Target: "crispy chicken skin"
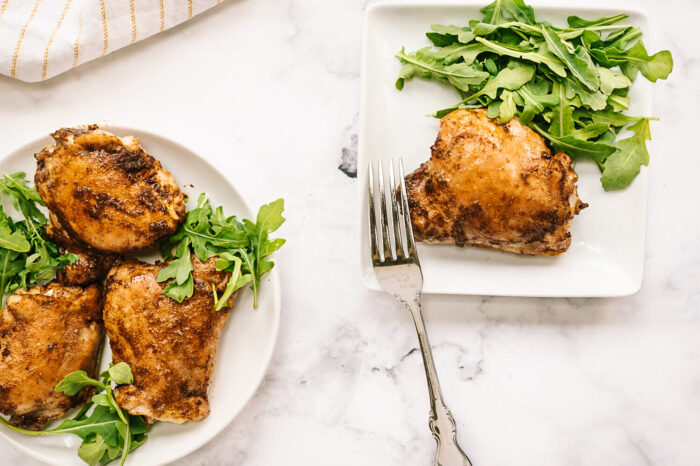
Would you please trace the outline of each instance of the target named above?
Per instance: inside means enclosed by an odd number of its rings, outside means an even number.
[[[459,109],[442,118],[438,136],[432,148],[432,157],[406,178],[406,186],[415,237],[418,241],[483,247],[529,255],[559,255],[567,250],[571,242],[570,228],[573,217],[586,205],[578,198],[576,185],[577,177],[567,154],[559,153],[553,156],[542,138],[515,118],[505,125],[499,125],[488,117],[485,109],[475,110]]]
[[[60,225],[54,215],[49,213],[50,222],[46,230],[48,236],[59,248],[61,254],[70,253],[79,257],[78,261],[59,270],[56,277],[57,281],[65,285],[75,285],[82,286],[101,281],[120,256],[115,254],[102,252],[90,247],[69,235]]]
[[[117,386],[115,393],[117,403],[131,414],[144,416],[148,419],[179,423],[204,419],[209,413],[208,393],[219,339],[234,299],[229,300],[229,307],[215,312],[212,285],[221,293],[225,287],[230,274],[216,271],[213,259],[204,264],[195,258],[193,262],[194,295],[180,304],[161,293],[166,283],[158,283],[155,278],[168,262],[153,265],[137,261],[121,262],[110,271],[106,284],[104,314],[105,324],[110,341],[114,362],[126,361],[130,366],[134,375],[134,384]]]
[[[68,374],[77,370],[84,370],[93,378],[97,373],[104,332],[102,320],[102,299],[100,287],[94,285],[87,288],[64,286],[54,282],[44,286],[38,286],[25,291],[21,289],[7,298],[6,307],[0,317],[0,412],[10,416],[10,422],[14,425],[33,430],[41,430],[50,421],[63,416],[70,408],[86,401],[94,393],[90,387],[71,397],[54,391],[56,385]]]
[[[115,253],[130,253],[146,248],[160,239],[173,233],[184,220],[186,211],[183,195],[170,173],[162,168],[160,162],[144,151],[136,138],[129,136],[120,138],[93,125],[86,130],[72,129],[61,129],[52,134],[56,144],[48,146],[34,156],[38,160],[34,183],[39,194],[67,234],[95,249]]]

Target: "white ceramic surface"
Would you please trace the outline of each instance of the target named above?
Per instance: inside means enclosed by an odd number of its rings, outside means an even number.
[[[559,257],[534,257],[476,248],[419,244],[418,249],[424,276],[424,293],[495,295],[508,296],[595,297],[625,296],[637,292],[641,286],[644,262],[648,174],[645,167],[629,188],[607,194],[601,187],[600,172],[593,162],[581,161],[575,165],[579,176],[579,196],[590,206],[573,220],[571,248]],[[439,128],[439,120],[424,116],[461,100],[458,93],[449,86],[416,78],[407,82],[401,92],[394,85],[401,65],[393,55],[403,47],[410,52],[431,44],[425,36],[431,24],[467,24],[468,20],[482,17],[479,9],[483,2],[452,2],[396,3],[375,4],[366,11],[363,45],[361,111],[360,115],[358,171],[360,186],[367,185],[367,167],[370,161],[382,160],[386,168],[390,158],[404,157],[407,174],[428,159]],[[650,31],[647,19],[642,12],[595,7],[580,7],[580,2],[566,1],[555,7],[539,6],[536,11],[538,19],[565,26],[567,15],[595,18],[627,12],[631,15],[625,22],[642,28],[648,40]],[[360,272],[364,283],[372,289],[379,289],[369,261],[366,209],[366,190],[360,190],[359,201]],[[651,115],[651,84],[640,76],[631,91],[630,115]]]
[[[284,196],[288,219],[278,234],[290,241],[275,255],[283,289],[280,335],[269,370],[258,391],[233,422],[214,439],[174,466],[396,466],[431,465],[435,446],[427,425],[428,397],[413,324],[391,296],[364,288],[358,276],[357,230],[359,182],[337,169],[352,173],[358,129],[362,24],[365,7],[375,2],[359,0],[227,0],[185,24],[40,85],[28,85],[0,77],[0,154],[6,154],[25,142],[64,125],[108,118],[171,135],[208,159],[256,206]],[[700,3],[695,0],[586,0],[586,6],[646,10],[655,37],[648,50],[671,49],[676,66],[669,80],[654,84],[652,133],[646,258],[642,290],[630,297],[606,299],[514,298],[479,296],[425,295],[425,317],[444,393],[458,425],[459,438],[476,466],[697,466],[700,455],[700,256],[700,216],[694,214],[700,190],[696,143],[700,45],[696,26]],[[0,438],[0,464],[17,466],[43,465]],[[533,0],[535,7],[555,4],[559,0]]]
[[[281,304],[278,272],[274,269],[269,275],[263,278],[257,309],[253,309],[253,294],[246,288],[239,295],[221,336],[209,397],[211,413],[204,420],[180,425],[157,423],[150,429],[148,441],[128,456],[126,464],[132,466],[165,464],[185,456],[208,442],[230,423],[252,396],[264,377],[277,339]],[[226,214],[252,219],[257,211],[252,211],[243,197],[224,176],[203,157],[168,138],[139,129],[100,123],[100,127],[120,136],[133,135],[139,138],[143,147],[160,160],[165,169],[169,170],[193,203],[200,193],[207,192],[214,206],[223,205]],[[48,463],[63,466],[84,464],[76,454],[81,440],[71,435],[39,437],[27,436],[2,428],[0,434],[26,453]],[[52,140],[45,135],[0,158],[0,173],[23,171],[32,179],[36,165],[33,155]],[[101,368],[108,368],[112,353],[106,345]],[[153,261],[159,258],[153,254],[147,260]]]

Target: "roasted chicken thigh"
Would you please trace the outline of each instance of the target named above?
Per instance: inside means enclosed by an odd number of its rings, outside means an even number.
[[[104,278],[119,256],[115,254],[99,251],[70,236],[60,225],[54,214],[49,214],[50,222],[47,228],[47,235],[59,248],[61,254],[70,253],[79,257],[78,261],[64,267],[57,271],[57,281],[66,285],[78,285],[82,286],[97,282]]]
[[[102,298],[100,288],[95,285],[85,288],[68,286],[52,283],[45,286],[38,286],[25,291],[21,289],[7,298],[6,307],[0,316],[0,412],[10,416],[10,423],[27,429],[40,430],[49,422],[64,415],[70,408],[87,400],[94,390],[88,387],[72,397],[54,391],[56,385],[68,374],[74,371],[83,370],[93,377],[97,375],[104,331],[102,320]]]
[[[505,125],[500,125],[488,117],[486,110],[465,110],[459,109],[442,118],[438,136],[432,148],[432,157],[406,178],[406,186],[414,233],[417,240],[428,243],[441,243],[484,247],[524,254],[557,255],[566,251],[571,243],[570,227],[573,217],[586,205],[578,198],[576,185],[577,175],[571,166],[571,160],[566,154],[558,153],[553,156],[542,138],[515,118]]]
[[[109,273],[106,284],[104,314],[105,324],[110,341],[114,362],[128,362],[134,376],[134,383],[117,387],[115,391],[116,402],[131,414],[145,416],[149,419],[178,423],[203,419],[209,414],[208,391],[214,367],[218,341],[231,308],[215,311],[212,285],[221,293],[225,287],[230,274],[216,271],[213,259],[204,264],[195,258],[193,262],[194,295],[180,303],[162,294],[165,283],[157,283],[156,276],[168,263],[149,264],[137,261],[120,262]]]
[[[183,195],[170,173],[162,168],[161,164],[140,146],[138,139],[130,136],[120,138],[93,125],[86,130],[74,129],[61,129],[52,134],[56,144],[48,146],[34,156],[38,161],[35,179],[36,189],[60,225],[70,236],[95,249],[115,253],[126,253],[138,251],[173,233],[184,220],[186,211]]]

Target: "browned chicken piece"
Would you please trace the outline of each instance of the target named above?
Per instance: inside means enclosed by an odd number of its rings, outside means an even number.
[[[212,284],[220,294],[225,288],[230,274],[216,271],[213,258],[204,264],[195,258],[193,262],[194,293],[192,297],[179,303],[162,294],[165,283],[157,283],[156,276],[168,263],[149,264],[137,261],[121,262],[110,271],[106,284],[104,314],[105,324],[110,341],[114,362],[128,362],[134,375],[134,384],[117,386],[115,393],[117,403],[131,414],[144,416],[148,419],[179,423],[204,419],[209,413],[208,393],[219,339],[234,299],[229,300],[229,307],[215,312]]]
[[[552,156],[543,139],[531,129],[520,124],[517,118],[504,125],[499,125],[487,116],[486,110],[459,110],[453,112],[443,118],[430,160],[406,177],[406,187],[416,241],[485,247],[523,254],[540,255],[559,255],[567,250],[571,242],[570,228],[573,217],[587,206],[577,196],[577,173],[572,169],[570,158],[562,152]]]
[[[82,286],[97,282],[103,279],[120,256],[115,254],[102,252],[88,246],[80,241],[73,238],[61,227],[54,215],[49,213],[50,222],[46,230],[48,236],[58,247],[61,254],[70,253],[78,256],[79,260],[72,264],[64,267],[58,271],[56,277],[59,282],[66,285],[77,285]]]
[[[95,249],[116,253],[130,253],[149,247],[162,238],[172,234],[185,219],[186,210],[183,195],[170,173],[162,168],[160,162],[144,151],[137,138],[129,136],[120,138],[93,125],[86,130],[72,129],[61,129],[52,134],[56,144],[48,146],[34,156],[38,161],[35,179],[35,186],[40,196],[68,234]]]
[[[104,331],[102,320],[102,296],[100,288],[94,284],[87,288],[64,286],[54,282],[44,286],[38,286],[25,291],[21,289],[7,298],[6,307],[0,317],[0,412],[11,416],[10,421],[13,425],[32,430],[41,430],[49,421],[62,417],[71,407],[84,403],[95,391],[88,387],[72,397],[54,391],[56,385],[69,373],[84,369],[92,378],[97,375]]]

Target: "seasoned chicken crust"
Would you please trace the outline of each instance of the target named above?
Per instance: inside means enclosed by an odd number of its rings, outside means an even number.
[[[572,220],[586,205],[578,199],[576,183],[578,178],[567,155],[561,152],[552,156],[542,137],[515,119],[502,126],[488,117],[486,109],[472,110],[458,109],[441,119],[439,135],[431,149],[433,156],[405,179],[415,239],[422,242],[477,246],[523,254],[540,255],[559,255],[569,248],[571,241],[570,229]]]
[[[162,168],[161,164],[140,146],[138,139],[130,136],[120,138],[93,125],[85,129],[61,129],[52,134],[56,144],[48,146],[34,156],[38,160],[35,178],[36,189],[60,225],[70,236],[97,250],[115,253],[135,252],[150,246],[160,239],[173,233],[184,220],[186,212],[184,197],[170,173]]]
[[[61,417],[72,407],[85,402],[95,391],[88,387],[72,397],[54,391],[55,387],[65,376],[74,371],[84,370],[92,377],[96,376],[101,352],[104,330],[102,319],[102,296],[100,288],[95,285],[85,288],[61,285],[55,282],[44,286],[38,286],[25,291],[21,289],[7,298],[6,305],[0,316],[0,412],[10,416],[10,423],[27,429],[40,430],[50,421]]]
[[[74,285],[83,286],[101,281],[107,274],[119,257],[115,254],[99,251],[70,236],[60,225],[54,215],[49,213],[50,222],[46,229],[47,236],[58,246],[60,254],[70,253],[79,257],[78,261],[64,267],[57,271],[56,277],[57,281],[65,285]]]
[[[161,293],[166,283],[158,283],[155,278],[168,262],[153,265],[137,261],[121,262],[110,271],[106,284],[104,313],[105,325],[109,336],[114,362],[126,362],[131,366],[135,383],[117,387],[115,391],[116,402],[131,414],[144,416],[148,419],[179,423],[204,419],[209,413],[208,392],[214,367],[219,338],[229,313],[232,297],[228,307],[220,311],[214,311],[212,284],[220,294],[225,288],[230,274],[216,271],[213,258],[205,264],[194,258],[193,263],[194,292],[192,297],[179,303]]]

